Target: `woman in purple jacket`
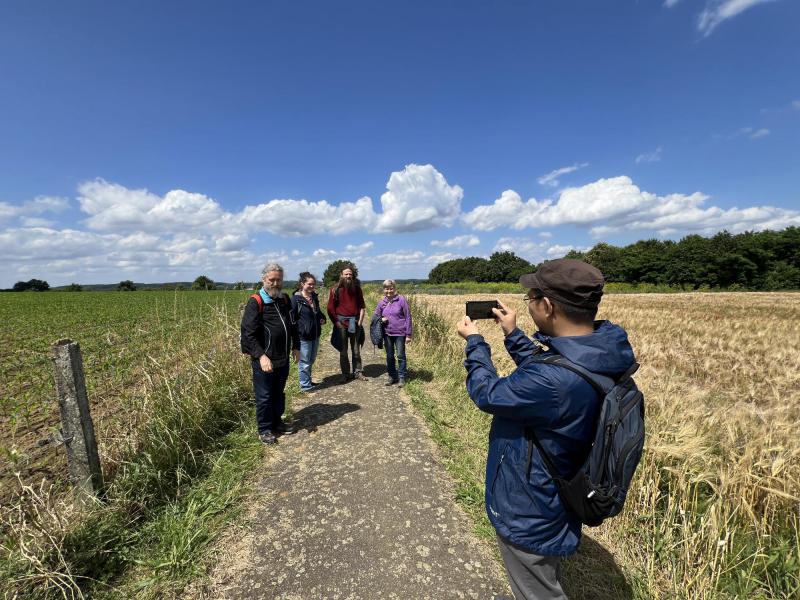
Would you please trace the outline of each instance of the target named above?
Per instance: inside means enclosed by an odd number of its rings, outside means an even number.
[[[412,319],[407,301],[402,295],[397,294],[395,280],[388,279],[383,282],[384,297],[377,305],[374,314],[381,317],[384,327],[384,344],[387,356],[387,367],[389,379],[386,385],[398,384],[400,388],[405,385],[407,370],[405,347],[406,343],[411,341],[412,335]],[[397,358],[397,367],[395,363],[395,354]]]

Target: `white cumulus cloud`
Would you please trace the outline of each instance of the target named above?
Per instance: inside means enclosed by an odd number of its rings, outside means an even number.
[[[800,222],[800,212],[768,206],[726,209],[701,206],[708,200],[708,196],[700,192],[689,194],[675,193],[661,196],[641,190],[627,175],[595,181],[582,187],[564,189],[556,201],[530,199],[524,202],[514,190],[506,190],[493,204],[479,206],[464,215],[464,222],[475,229],[484,231],[507,227],[518,230],[563,225],[589,226],[593,235],[604,235],[612,231],[633,230],[654,230],[664,234],[668,231],[693,231],[712,232],[724,228],[735,232],[748,230],[781,229]]]
[[[349,244],[345,246],[345,252],[350,254],[359,255],[367,252],[374,247],[374,242],[368,241],[361,244],[353,245],[354,244]]]
[[[450,186],[445,177],[430,164],[424,165],[409,164],[401,171],[392,173],[387,184],[387,191],[381,197],[382,214],[377,219],[376,232],[407,232],[424,230],[440,226],[450,226],[459,216],[463,190],[459,185]]]
[[[300,236],[324,233],[343,234],[354,231],[373,228],[376,218],[371,199],[365,196],[354,202],[344,202],[338,205],[331,204],[326,201],[311,202],[306,200],[278,199],[253,206],[247,206],[235,218],[236,223],[241,227],[252,231],[259,230],[286,236]]]
[[[480,245],[480,239],[474,235],[461,235],[445,240],[434,240],[430,242],[431,246],[443,248],[461,248],[474,247]]]

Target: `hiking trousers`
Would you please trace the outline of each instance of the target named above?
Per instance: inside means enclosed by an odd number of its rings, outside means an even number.
[[[358,329],[351,333],[347,328],[342,328],[340,332],[342,339],[342,349],[340,352],[340,366],[342,375],[351,375],[348,352],[352,352],[352,374],[357,376],[362,371],[362,362],[360,352],[360,347],[358,344]]]
[[[497,536],[498,544],[508,576],[510,584],[516,600],[567,600],[559,582],[561,557],[538,555],[516,546]]]
[[[267,373],[262,370],[258,360],[251,360],[253,383],[256,407],[256,417],[258,433],[261,434],[278,429],[283,424],[282,415],[285,409],[285,387],[289,372],[289,364],[274,368],[272,372]]]

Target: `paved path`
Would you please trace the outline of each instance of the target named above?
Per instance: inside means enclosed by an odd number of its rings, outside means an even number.
[[[359,599],[364,598],[431,599],[472,598],[486,600],[507,592],[504,574],[492,557],[486,543],[477,540],[466,517],[452,501],[452,483],[438,460],[436,447],[430,438],[425,425],[396,386],[385,387],[385,375],[338,385],[338,356],[325,340],[313,374],[326,385],[316,393],[298,396],[294,402],[296,434],[283,437],[269,453],[247,525],[228,533],[220,546],[220,556],[208,587],[192,593],[211,598]],[[385,372],[383,352],[373,357],[370,344],[364,346],[365,372],[374,376]]]

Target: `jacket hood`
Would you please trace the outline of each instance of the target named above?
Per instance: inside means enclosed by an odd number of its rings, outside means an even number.
[[[595,322],[595,330],[592,334],[581,336],[570,336],[550,337],[537,332],[533,337],[537,340],[552,348],[557,352],[574,363],[596,373],[610,375],[619,375],[625,372],[636,360],[625,329],[606,320]]]

